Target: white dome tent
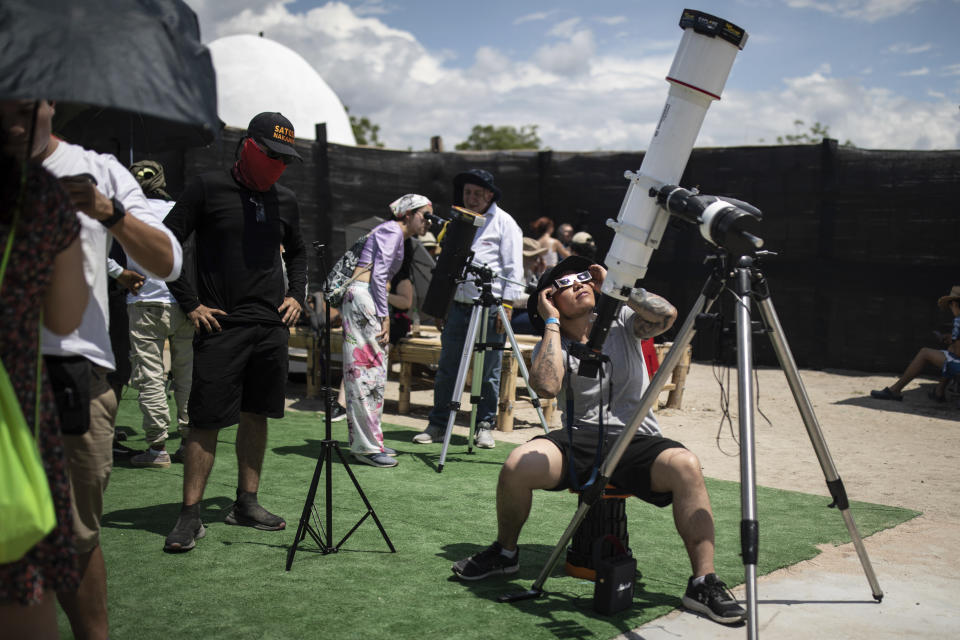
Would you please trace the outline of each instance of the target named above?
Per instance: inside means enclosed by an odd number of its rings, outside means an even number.
[[[253,35],[234,35],[217,39],[208,45],[216,74],[219,116],[228,126],[245,129],[252,117],[263,111],[279,111],[291,121],[298,138],[315,139],[315,124],[325,122],[328,142],[354,146],[356,142],[345,108],[336,94],[306,60],[294,51],[275,41]]]

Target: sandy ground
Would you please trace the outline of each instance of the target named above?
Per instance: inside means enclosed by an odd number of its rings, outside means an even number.
[[[925,396],[933,380],[918,380],[906,388],[904,402],[873,400],[868,392],[893,382],[894,376],[833,370],[800,373],[823,434],[823,438],[850,499],[905,507],[923,512],[921,517],[864,540],[885,599],[876,606],[852,545],[825,548],[819,557],[762,578],[758,586],[760,631],[773,638],[813,637],[811,626],[836,625],[830,632],[822,628],[817,637],[953,637],[960,625],[960,608],[951,597],[960,585],[960,565],[955,550],[960,544],[960,492],[956,475],[960,454],[960,399],[953,394],[945,404],[937,404]],[[658,416],[665,434],[684,443],[700,457],[705,476],[736,481],[740,478],[739,448],[734,436],[738,429],[736,371],[716,371],[710,365],[694,363],[688,376],[681,409],[659,409]],[[757,370],[758,411],[755,418],[756,472],[759,485],[829,496],[824,475],[782,370],[775,368]],[[627,635],[632,638],[705,637],[744,637],[744,628],[728,630],[696,616],[677,611]],[[410,415],[396,415],[397,382],[388,383],[385,421],[422,430],[432,399],[432,386],[425,378],[414,386]],[[524,442],[541,431],[530,405],[518,402],[516,427],[511,433],[495,433],[497,440]],[[730,398],[730,422],[723,422],[722,395],[717,376],[723,378]],[[293,401],[297,409],[317,409],[319,401]],[[734,592],[743,598],[743,587]]]

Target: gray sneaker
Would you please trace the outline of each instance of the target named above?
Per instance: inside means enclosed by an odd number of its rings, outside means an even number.
[[[419,444],[430,444],[436,441],[442,441],[444,433],[443,429],[430,425],[424,431],[415,435],[412,439],[413,442]]]
[[[492,435],[491,423],[482,420],[477,426],[477,430],[475,436],[475,444],[478,448],[493,449],[495,446],[495,441]]]
[[[167,468],[171,466],[171,459],[169,453],[165,450],[157,450],[149,447],[147,450],[130,458],[130,464],[135,467],[142,468]]]

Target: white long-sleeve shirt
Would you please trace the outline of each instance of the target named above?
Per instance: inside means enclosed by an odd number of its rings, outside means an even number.
[[[484,215],[484,223],[477,231],[471,248],[474,252],[473,262],[480,265],[486,265],[508,281],[495,277],[492,284],[493,294],[509,302],[519,297],[523,292],[523,282],[522,231],[511,215],[493,202]],[[455,296],[455,300],[462,303],[472,303],[481,293],[471,279],[458,286]]]

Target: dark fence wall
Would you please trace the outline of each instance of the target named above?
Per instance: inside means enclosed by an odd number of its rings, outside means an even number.
[[[764,217],[759,234],[777,255],[762,261],[776,309],[797,362],[803,367],[893,372],[901,370],[920,346],[931,346],[931,329],[945,327],[950,318],[935,306],[936,299],[960,281],[960,221],[956,200],[960,190],[960,152],[870,151],[841,147],[829,139],[820,145],[694,149],[680,184],[706,193],[740,198],[762,209]],[[430,197],[441,211],[452,203],[452,177],[471,166],[490,170],[504,193],[501,204],[524,227],[542,214],[593,233],[604,256],[612,236],[604,221],[616,217],[627,186],[622,172],[640,168],[642,153],[523,151],[501,152],[409,152],[326,144],[321,125],[317,143],[298,142],[305,163],[290,166],[280,181],[299,194],[305,238],[327,244],[334,259],[344,252],[348,226],[371,216],[386,216],[388,203],[405,192],[419,192]],[[694,302],[710,269],[702,263],[710,251],[693,226],[674,220],[666,232],[661,248],[653,255],[645,286],[668,297],[684,315]],[[240,131],[227,130],[220,142],[210,148],[189,152],[171,179],[174,190],[194,173],[231,164]],[[695,358],[709,358],[718,350],[714,338],[702,332],[695,341]],[[754,340],[758,363],[776,364],[765,337]],[[733,318],[729,295],[724,295],[719,306],[728,318]],[[319,282],[322,267],[313,261],[310,282]]]

